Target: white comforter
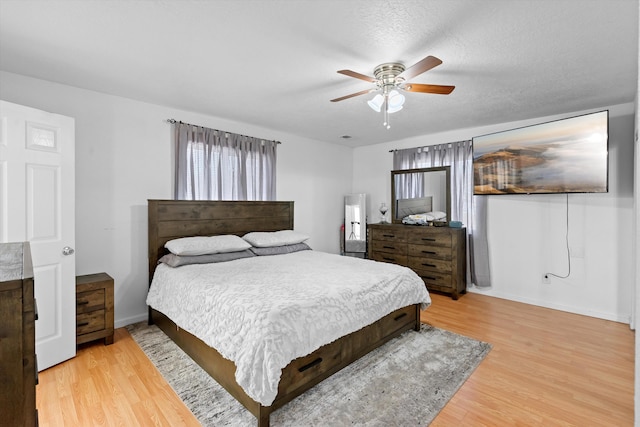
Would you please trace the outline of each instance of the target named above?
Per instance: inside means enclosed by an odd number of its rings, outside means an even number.
[[[430,298],[422,280],[411,269],[390,264],[306,250],[285,255],[261,256],[213,264],[190,265],[174,268],[162,264],[157,267],[147,298],[147,304],[171,318],[178,326],[198,337],[236,365],[236,380],[250,397],[268,407],[276,397],[282,369],[296,358],[310,353],[323,345],[372,323],[396,309],[419,302],[424,310],[430,303]]]

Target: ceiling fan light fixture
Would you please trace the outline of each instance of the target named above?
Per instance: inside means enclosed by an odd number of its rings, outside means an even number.
[[[405,96],[401,94],[395,90],[389,91],[388,98],[387,109],[388,113],[394,113],[401,110],[405,101]]]
[[[383,126],[390,130],[389,115],[401,110],[405,101],[405,96],[399,93],[399,90],[413,92],[449,95],[455,86],[416,84],[407,81],[441,64],[441,60],[432,56],[427,56],[412,66],[407,68],[401,63],[394,62],[381,64],[374,69],[374,77],[365,75],[351,70],[339,70],[338,73],[375,84],[375,88],[364,90],[331,100],[331,102],[337,102],[377,90],[381,90],[381,94],[376,94],[373,99],[366,102],[375,112],[383,112]]]
[[[368,101],[368,104],[374,111],[379,112],[381,111],[382,105],[384,101],[384,98],[379,94],[378,94],[374,96],[374,98]]]

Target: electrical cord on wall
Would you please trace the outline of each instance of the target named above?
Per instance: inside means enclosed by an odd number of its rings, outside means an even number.
[[[568,200],[570,194],[566,193],[566,233],[565,237],[567,254],[568,267],[568,271],[566,275],[562,276],[554,273],[548,272],[545,273],[545,277],[551,276],[562,279],[565,279],[569,277],[571,273],[571,261],[569,243],[569,207]]]

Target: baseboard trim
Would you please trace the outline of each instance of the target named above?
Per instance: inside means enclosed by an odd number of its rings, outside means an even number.
[[[144,313],[137,315],[125,318],[119,319],[115,319],[114,322],[114,327],[117,328],[125,327],[125,326],[143,321],[146,321],[148,318],[148,313],[145,311]]]
[[[630,324],[630,315],[618,315],[614,313],[608,313],[586,309],[583,308],[558,304],[527,298],[525,298],[506,293],[498,292],[492,289],[483,290],[482,288],[472,287],[467,289],[468,292],[494,297],[527,304],[582,315],[626,324]]]

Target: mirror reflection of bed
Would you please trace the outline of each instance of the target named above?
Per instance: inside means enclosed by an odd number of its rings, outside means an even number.
[[[433,196],[428,196],[426,197],[422,197],[406,199],[398,199],[396,202],[396,209],[397,217],[401,219],[407,217],[405,216],[422,214],[433,211],[432,207],[433,201]]]
[[[451,221],[450,166],[437,167],[391,171],[392,181],[392,223],[402,223],[403,218],[411,215],[417,215],[431,213],[446,213],[445,222]]]

